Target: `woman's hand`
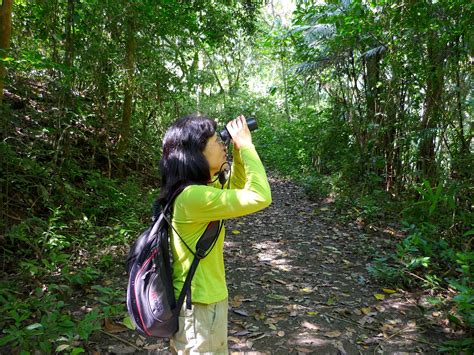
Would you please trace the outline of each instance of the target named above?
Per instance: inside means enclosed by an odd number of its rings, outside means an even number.
[[[240,115],[235,119],[229,122],[226,127],[233,141],[234,145],[236,149],[240,149],[246,146],[252,145],[252,141],[251,134],[244,116]]]

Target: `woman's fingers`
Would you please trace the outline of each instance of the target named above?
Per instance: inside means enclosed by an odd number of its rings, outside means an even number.
[[[252,143],[251,135],[245,118],[243,115],[239,115],[239,116],[229,122],[226,127],[229,132],[231,136],[235,146],[239,149],[244,146],[248,145]]]

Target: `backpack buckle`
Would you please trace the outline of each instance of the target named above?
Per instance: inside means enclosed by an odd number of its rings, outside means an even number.
[[[206,255],[206,250],[200,249],[202,248],[197,248],[196,251],[195,256],[199,259],[203,259]]]

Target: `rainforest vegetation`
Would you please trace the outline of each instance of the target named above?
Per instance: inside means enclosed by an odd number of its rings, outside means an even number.
[[[110,329],[110,320],[127,324],[124,284],[118,285],[107,279],[114,269],[126,283],[123,264],[129,247],[149,222],[151,206],[160,186],[158,167],[163,133],[176,118],[197,111],[216,119],[220,126],[240,114],[256,117],[259,127],[253,134],[255,145],[270,175],[295,181],[313,201],[329,200],[336,219],[342,223],[357,222],[365,230],[382,231],[389,225],[402,237],[393,238],[391,253],[373,253],[367,267],[372,278],[395,289],[431,291],[432,302],[443,305],[446,326],[467,336],[442,344],[444,351],[469,351],[474,322],[473,179],[474,174],[472,96],[473,27],[474,3],[464,0],[377,0],[282,1],[229,0],[152,1],[148,0],[0,0],[0,122],[1,126],[0,225],[1,264],[0,293],[0,350],[17,353],[90,352],[90,336]],[[79,314],[72,311],[79,301],[76,297],[92,299]]]

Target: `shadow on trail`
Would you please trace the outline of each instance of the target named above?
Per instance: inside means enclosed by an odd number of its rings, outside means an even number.
[[[225,250],[226,268],[229,291],[229,343],[230,351],[240,352],[350,354],[358,353],[429,352],[435,351],[434,344],[446,340],[447,336],[437,322],[437,311],[425,301],[426,295],[419,295],[391,289],[389,285],[381,285],[370,279],[366,266],[374,256],[383,254],[396,244],[395,236],[385,233],[367,234],[355,223],[340,225],[326,206],[308,200],[301,188],[292,183],[272,178],[271,182],[273,202],[269,208],[256,214],[227,222],[225,227],[227,232]]]

